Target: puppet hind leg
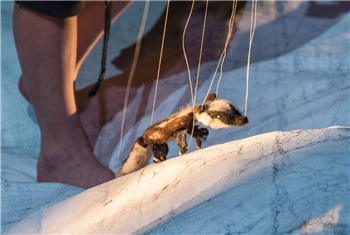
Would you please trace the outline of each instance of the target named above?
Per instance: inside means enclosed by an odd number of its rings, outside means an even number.
[[[127,159],[124,161],[120,170],[116,175],[116,177],[119,177],[136,171],[148,165],[150,159],[151,153],[150,149],[146,143],[144,141],[142,137],[139,137],[135,142]]]
[[[209,132],[207,128],[199,128],[199,126],[197,125],[195,125],[193,131],[193,132],[189,130],[188,133],[194,137],[196,141],[196,145],[197,149],[201,149],[202,141],[207,139]]]
[[[166,160],[167,159],[166,157],[168,153],[169,149],[167,143],[163,143],[159,144],[160,143],[156,143],[152,145],[153,156],[153,161],[154,163],[158,163]]]

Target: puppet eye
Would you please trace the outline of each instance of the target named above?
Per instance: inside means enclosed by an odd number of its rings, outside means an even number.
[[[220,119],[222,117],[219,115],[217,115],[217,118]]]

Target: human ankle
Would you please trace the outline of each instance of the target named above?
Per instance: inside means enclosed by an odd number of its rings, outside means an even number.
[[[27,102],[31,103],[29,97],[27,90],[27,89],[24,83],[23,77],[22,75],[19,79],[18,84],[18,89],[23,97],[23,98],[27,100]]]

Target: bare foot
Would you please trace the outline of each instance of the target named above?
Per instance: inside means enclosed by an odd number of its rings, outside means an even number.
[[[67,117],[61,118],[60,122],[56,122],[56,126],[44,129],[41,133],[41,147],[39,157],[37,164],[37,182],[56,182],[63,183],[85,188],[90,188],[115,178],[114,173],[106,167],[101,164],[94,155],[91,147],[81,126],[79,118],[77,114]]]
[[[27,90],[24,83],[23,77],[21,76],[18,83],[18,88],[23,97],[30,103],[29,97],[27,91]]]
[[[113,172],[101,164],[95,157],[85,136],[81,131],[80,127],[76,127],[80,129],[71,129],[71,134],[76,133],[73,139],[77,140],[74,143],[68,142],[65,139],[61,140],[57,139],[49,144],[46,140],[42,145],[37,164],[37,182],[58,182],[85,188],[89,188],[103,183],[113,179],[115,176]],[[30,103],[30,101],[22,76],[17,84],[20,92],[26,100]]]
[[[108,181],[114,178],[114,173],[102,165],[95,157],[89,147],[76,149],[75,145],[70,145],[69,149],[60,147],[53,146],[48,151],[42,150],[39,156],[37,167],[37,182],[56,182],[63,183],[84,188],[90,188]]]

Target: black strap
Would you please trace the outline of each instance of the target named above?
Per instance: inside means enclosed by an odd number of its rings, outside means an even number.
[[[90,91],[88,95],[89,97],[93,97],[97,92],[104,78],[106,69],[106,65],[107,49],[111,23],[111,6],[112,2],[108,0],[106,1],[105,2],[105,21],[104,30],[103,45],[102,54],[101,65],[100,74],[98,79],[94,86]]]

